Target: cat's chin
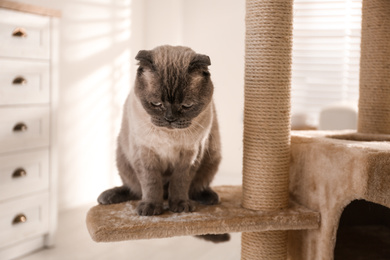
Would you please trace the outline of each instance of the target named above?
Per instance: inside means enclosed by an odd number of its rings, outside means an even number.
[[[159,127],[162,127],[173,130],[178,129],[184,129],[188,128],[191,124],[189,123],[187,124],[167,124]]]
[[[178,129],[184,129],[188,128],[191,124],[191,122],[172,122],[172,123],[156,120],[152,120],[152,122],[155,126],[159,127],[173,130]]]
[[[181,125],[182,124],[175,125],[171,126],[173,125],[169,126],[173,129],[183,129],[188,128],[191,124],[192,123],[188,123]]]

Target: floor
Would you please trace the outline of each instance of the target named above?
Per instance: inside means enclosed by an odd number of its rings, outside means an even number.
[[[85,225],[85,217],[87,212],[91,205],[75,209],[61,213],[59,217],[58,235],[55,247],[38,251],[17,259],[20,260],[90,260],[104,260],[112,259],[119,260],[123,259],[152,260],[156,259],[161,260],[196,260],[217,260],[221,259],[226,260],[235,260],[240,259],[240,233],[231,234],[231,240],[228,242],[216,244],[192,237],[178,237],[166,239],[160,239],[133,241],[129,241],[113,243],[97,243],[91,240]]]

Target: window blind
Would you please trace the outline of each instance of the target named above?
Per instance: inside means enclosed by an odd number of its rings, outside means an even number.
[[[309,124],[317,125],[320,111],[324,107],[336,103],[351,103],[357,106],[359,86],[360,35],[361,27],[361,0],[295,0],[294,7],[293,56],[292,75],[292,114],[307,114]]]

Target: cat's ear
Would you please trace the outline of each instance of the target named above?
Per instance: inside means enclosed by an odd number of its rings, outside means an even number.
[[[207,70],[208,66],[212,64],[211,63],[209,56],[200,54],[197,54],[191,61],[189,65],[188,71],[191,72],[197,70]]]
[[[136,56],[135,59],[139,61],[139,65],[141,66],[150,67],[148,68],[153,69],[153,58],[152,51],[142,50],[140,50]]]

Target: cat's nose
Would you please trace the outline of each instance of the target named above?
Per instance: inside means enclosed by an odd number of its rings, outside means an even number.
[[[172,116],[165,116],[164,118],[167,122],[171,123],[177,120],[178,119]]]

